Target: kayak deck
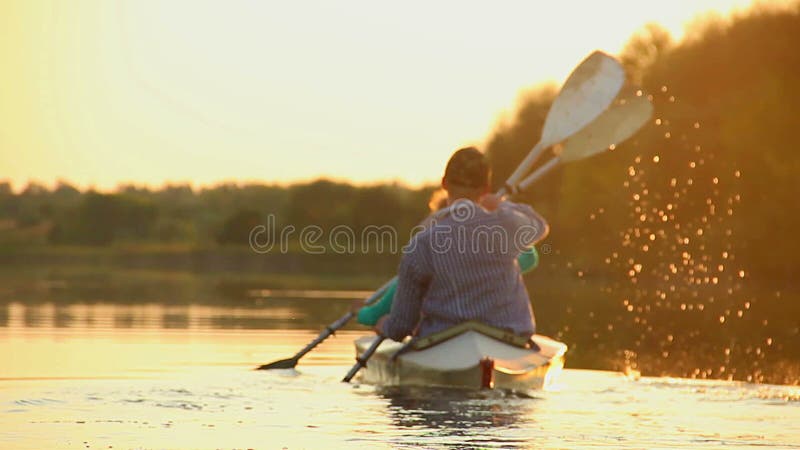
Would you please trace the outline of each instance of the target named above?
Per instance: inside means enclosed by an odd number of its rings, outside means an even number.
[[[405,344],[386,339],[379,347],[360,374],[361,381],[368,384],[448,387],[475,389],[486,387],[509,390],[546,389],[563,366],[567,345],[541,335],[535,335],[531,338],[539,348],[533,349],[512,345],[473,329],[467,330],[436,344],[423,349],[406,351],[395,358],[396,354]],[[368,336],[355,340],[357,356],[361,355],[377,337]]]

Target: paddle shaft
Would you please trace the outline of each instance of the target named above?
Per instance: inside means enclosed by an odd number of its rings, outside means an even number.
[[[326,339],[332,335],[351,320],[356,314],[352,311],[350,311],[329,325],[312,341],[293,357],[298,360]],[[365,302],[365,305],[370,305],[377,301],[386,291],[394,280],[393,279],[386,283],[369,297]]]
[[[352,367],[342,380],[342,382],[349,383],[352,379],[358,372],[362,368],[366,367],[367,362],[370,358],[375,352],[382,342],[386,339],[385,336],[378,334],[375,339],[368,349],[358,357],[356,359],[357,363]]]
[[[266,370],[274,368],[293,368],[300,359],[350,321],[356,314],[349,310],[348,312],[326,327],[317,337],[292,357],[285,360],[281,360],[258,367],[259,370]],[[387,282],[380,288],[376,291],[365,301],[365,305],[370,305],[376,302],[386,291],[394,281],[396,277]]]
[[[542,154],[547,147],[543,145],[543,141],[540,140],[526,156],[517,168],[507,180],[503,190],[511,195],[519,192],[520,188],[517,183],[520,178],[531,169],[531,168]]]
[[[519,193],[525,191],[528,187],[558,166],[562,161],[558,156],[556,156],[549,160],[538,168],[518,184]]]
[[[336,332],[340,328],[352,319],[355,314],[351,311],[350,311],[329,325],[313,340],[305,347],[296,354],[292,359],[298,360],[313,349],[318,345]]]

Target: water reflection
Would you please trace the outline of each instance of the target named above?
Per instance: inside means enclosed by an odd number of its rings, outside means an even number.
[[[457,389],[409,387],[378,388],[376,393],[388,401],[388,415],[396,427],[430,430],[430,437],[442,438],[445,443],[448,437],[458,437],[462,443],[466,437],[468,442],[477,445],[506,446],[520,444],[525,441],[514,439],[499,439],[502,429],[520,428],[533,417],[537,402],[535,398],[522,394],[514,394],[495,391],[466,391]],[[488,442],[482,439],[488,434],[493,436]]]
[[[303,300],[294,308],[237,308],[149,304],[127,305],[90,304],[52,305],[2,305],[9,326],[0,328],[0,354],[8,357],[0,369],[0,405],[4,405],[6,446],[32,448],[67,448],[70,441],[103,448],[160,447],[164,441],[177,448],[217,447],[364,448],[388,447],[457,448],[570,448],[596,444],[616,448],[673,448],[694,446],[788,448],[798,441],[794,425],[798,422],[797,389],[720,382],[642,378],[638,383],[610,373],[566,370],[557,390],[535,394],[535,398],[500,393],[418,388],[383,388],[345,385],[338,381],[353,362],[353,340],[367,331],[342,331],[302,359],[296,371],[253,371],[254,366],[290,356],[312,339],[320,329],[210,330],[211,324],[246,322],[249,314],[257,321],[289,321],[303,312],[312,321],[322,304],[339,314],[346,303]]]
[[[298,330],[317,329],[337,319],[348,307],[350,299],[337,299],[296,300],[292,299],[271,299],[258,305],[236,306],[172,305],[151,303],[147,304],[130,304],[80,303],[68,304],[38,303],[30,304],[15,302],[0,305],[0,328],[70,328],[105,329],[109,328],[130,329],[134,328],[155,329],[235,329],[252,330],[275,329],[294,329]],[[357,325],[350,324],[350,329],[356,329]]]
[[[800,303],[786,296],[775,297],[786,304],[782,315],[774,317],[763,311],[763,303],[746,302],[740,311],[729,310],[731,319],[725,321],[729,334],[706,336],[702,325],[711,307],[702,308],[687,301],[685,308],[672,311],[635,303],[633,298],[623,300],[624,314],[616,314],[616,309],[604,310],[588,304],[589,292],[577,290],[587,295],[580,298],[569,298],[567,302],[536,302],[542,333],[549,334],[560,323],[568,323],[563,332],[551,333],[571,345],[567,360],[568,367],[615,369],[651,375],[682,375],[695,378],[724,378],[795,385],[800,377],[797,340],[798,328],[794,310]],[[247,297],[236,303],[167,303],[151,302],[125,303],[110,295],[107,302],[36,300],[0,301],[0,333],[10,336],[28,331],[40,333],[69,330],[85,336],[94,330],[145,330],[156,333],[172,330],[288,330],[317,332],[340,317],[348,308],[352,299],[364,295],[363,291],[263,290],[250,291]],[[635,336],[621,330],[630,318],[642,328]],[[579,309],[591,307],[592,311],[588,320],[570,316]],[[344,328],[364,333],[369,331],[353,321]],[[631,339],[635,339],[638,350],[618,350]],[[555,303],[569,314],[561,317],[550,309]],[[301,342],[281,358],[292,354],[306,344]],[[660,313],[657,321],[643,315]]]
[[[40,307],[38,308],[26,307],[22,307],[23,314],[22,315],[24,326],[30,328],[39,326],[45,322],[44,308]],[[9,305],[10,310],[14,305]],[[12,324],[15,321],[11,320]],[[12,315],[11,311],[9,314]]]
[[[190,324],[189,315],[184,313],[185,314],[177,313],[165,313],[162,317],[163,328],[174,329],[185,329],[189,328]]]
[[[55,307],[53,321],[55,327],[60,328],[66,328],[71,326],[74,319],[74,317],[68,308],[62,305],[58,305]]]
[[[113,316],[113,328],[133,328],[136,323],[136,318],[133,314],[129,313],[122,312]]]
[[[534,403],[531,396],[493,391],[468,391],[455,389],[412,387],[385,387],[377,390],[378,394],[389,401],[389,411],[395,423],[399,426],[411,427],[423,425],[430,428],[469,428],[491,426],[512,426],[532,413]],[[526,401],[512,401],[522,399]]]

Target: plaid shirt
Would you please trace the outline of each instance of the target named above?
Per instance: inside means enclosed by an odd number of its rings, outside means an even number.
[[[547,223],[530,206],[503,201],[496,211],[489,212],[469,200],[459,200],[452,207],[449,215],[430,225],[411,239],[404,251],[398,274],[399,282],[389,318],[383,324],[383,334],[397,342],[415,331],[418,336],[426,336],[465,321],[474,320],[493,326],[510,330],[520,335],[532,335],[535,331],[535,323],[528,295],[522,279],[516,256],[547,234]]]

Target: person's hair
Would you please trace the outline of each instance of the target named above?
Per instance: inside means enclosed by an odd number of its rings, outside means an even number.
[[[490,183],[490,168],[486,156],[475,147],[467,147],[458,150],[452,155],[446,167],[443,179],[447,184],[460,187],[477,189],[488,187]]]

